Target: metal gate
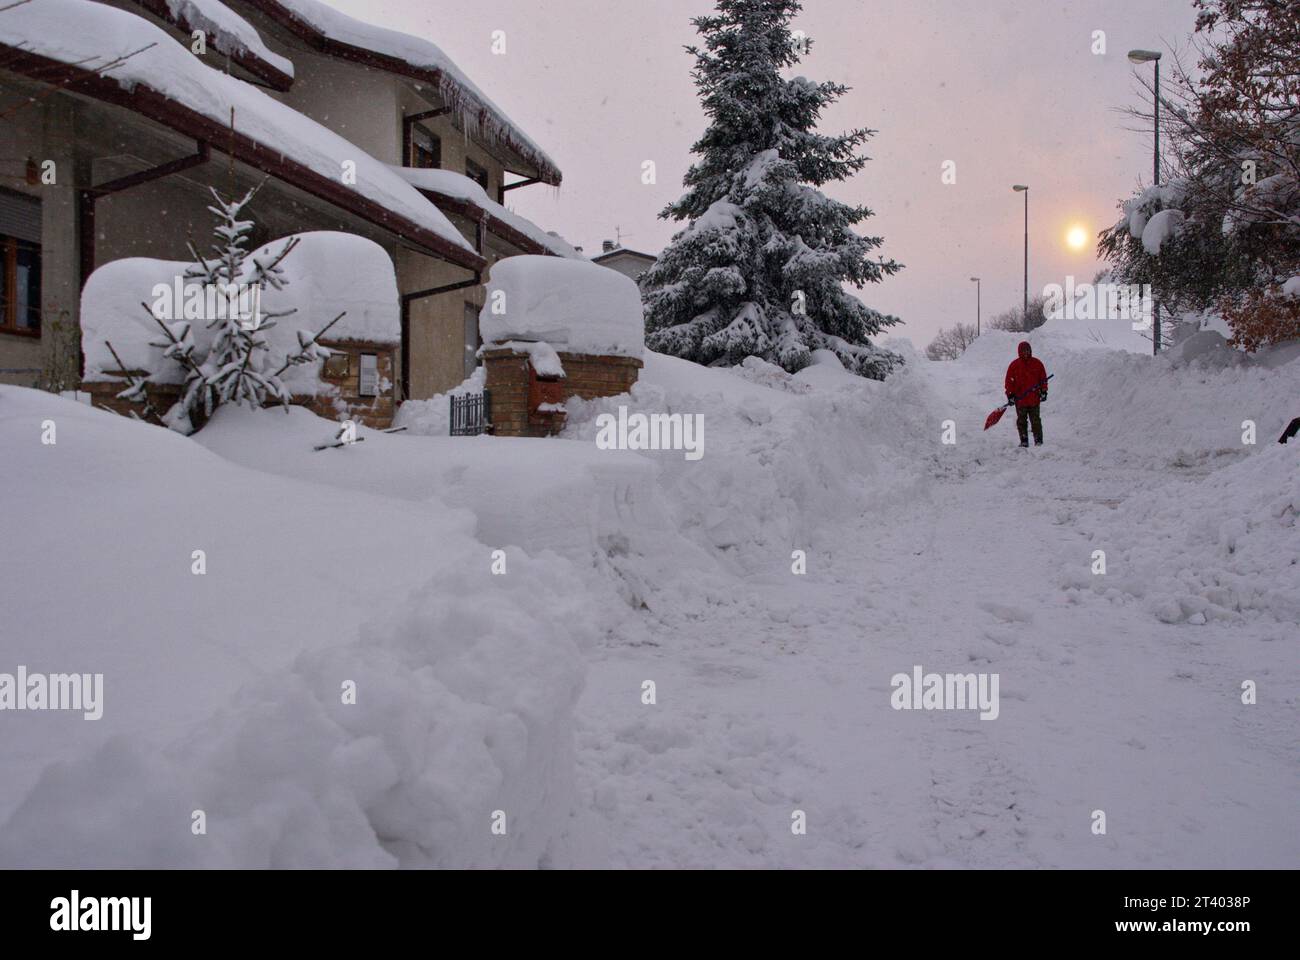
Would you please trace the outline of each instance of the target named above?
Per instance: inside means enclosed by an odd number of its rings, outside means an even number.
[[[490,404],[488,390],[481,393],[450,396],[450,436],[473,436],[486,433],[490,426]]]

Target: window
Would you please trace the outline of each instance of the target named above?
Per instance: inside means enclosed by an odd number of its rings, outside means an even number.
[[[41,325],[40,298],[40,249],[38,245],[12,237],[0,235],[0,256],[3,260],[3,269],[0,273],[0,332],[25,334],[39,337]]]
[[[411,128],[409,166],[417,168],[434,169],[440,168],[442,162],[440,138],[422,126],[414,123]]]
[[[464,302],[464,377],[469,379],[478,365],[477,352],[481,344],[478,322],[480,307],[472,302]]]
[[[488,171],[483,167],[467,157],[466,162],[466,176],[470,179],[476,182],[487,192],[488,187]]]
[[[41,209],[39,201],[11,191],[0,190],[0,332],[39,336],[41,327],[40,288],[41,262]]]
[[[371,353],[361,353],[360,358],[358,389],[358,397],[372,397],[377,395],[379,390],[378,355]]]

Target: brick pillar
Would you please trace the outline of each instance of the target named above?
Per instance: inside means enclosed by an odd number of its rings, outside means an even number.
[[[492,434],[499,436],[521,436],[540,437],[558,433],[564,423],[564,413],[542,413],[536,410],[539,392],[532,376],[528,356],[502,347],[484,350],[486,377],[485,387],[491,398]],[[574,396],[585,400],[627,393],[635,383],[643,364],[638,358],[567,353],[558,353],[567,376],[555,383],[555,395],[561,403]]]

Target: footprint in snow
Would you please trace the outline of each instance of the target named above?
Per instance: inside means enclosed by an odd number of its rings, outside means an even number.
[[[988,601],[977,603],[980,608],[1002,622],[1007,623],[1033,623],[1033,613],[1018,607]]]

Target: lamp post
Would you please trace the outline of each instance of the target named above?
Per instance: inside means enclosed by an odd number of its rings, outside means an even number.
[[[977,277],[972,277],[969,279],[977,284],[977,338],[980,334],[980,330],[981,308],[980,304],[981,292],[981,278]]]
[[[1025,225],[1024,236],[1024,288],[1023,311],[1023,322],[1028,325],[1028,197],[1029,185],[1018,184],[1013,186],[1013,190],[1024,194]]]
[[[1158,51],[1136,49],[1130,51],[1127,56],[1131,63],[1138,64],[1154,62],[1154,139],[1153,162],[1153,181],[1156,186],[1160,185],[1159,138],[1160,106],[1160,62],[1162,54]],[[1159,353],[1161,345],[1161,322],[1159,306],[1157,301],[1153,306],[1153,355]]]

